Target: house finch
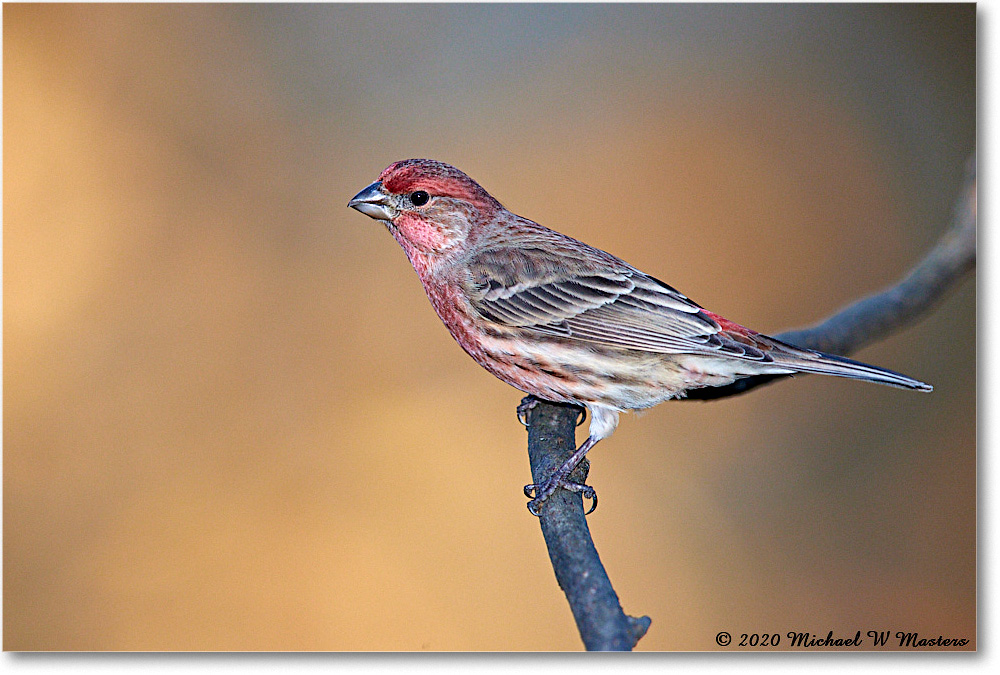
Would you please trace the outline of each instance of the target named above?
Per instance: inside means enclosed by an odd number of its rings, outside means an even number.
[[[460,346],[480,365],[506,383],[542,399],[584,406],[590,414],[589,437],[545,483],[525,486],[529,510],[534,514],[558,487],[578,492],[597,503],[593,488],[566,480],[591,447],[614,432],[622,411],[648,408],[697,388],[727,385],[739,378],[761,374],[813,373],[846,377],[925,391],[933,387],[904,375],[844,358],[786,344],[705,310],[677,290],[608,253],[510,212],[465,173],[445,163],[412,158],[392,164],[347,204],[384,224],[406,253],[438,315]]]

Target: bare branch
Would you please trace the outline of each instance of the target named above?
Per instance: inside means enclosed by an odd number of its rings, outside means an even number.
[[[955,207],[951,226],[935,247],[908,275],[896,285],[849,305],[818,325],[805,329],[789,331],[775,335],[778,339],[798,346],[844,356],[866,345],[882,339],[922,316],[976,264],[977,183],[975,154],[967,161],[965,181]],[[727,386],[691,390],[685,400],[713,400],[744,393],[756,387],[789,376],[785,375],[760,375],[741,379]]]
[[[558,583],[566,594],[586,649],[590,651],[630,651],[651,625],[648,616],[637,619],[625,615],[593,543],[584,513],[581,494],[558,489],[546,502],[541,512],[540,523]],[[582,409],[573,406],[536,400],[537,404],[527,411],[528,449],[534,483],[543,483],[575,450],[575,426]],[[571,480],[584,483],[590,463],[585,459],[570,476]]]

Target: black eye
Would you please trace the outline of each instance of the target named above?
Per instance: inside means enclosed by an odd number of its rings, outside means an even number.
[[[420,190],[412,193],[410,197],[411,201],[414,206],[421,206],[427,203],[430,198],[429,194],[425,191]]]

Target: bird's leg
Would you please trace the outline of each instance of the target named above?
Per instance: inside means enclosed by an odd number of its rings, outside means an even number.
[[[548,498],[559,488],[582,493],[584,498],[592,500],[592,505],[585,515],[592,513],[597,508],[597,499],[595,490],[589,486],[565,480],[583,459],[586,454],[599,440],[591,436],[542,484],[530,484],[525,486],[524,493],[531,500],[527,505],[528,510],[535,516],[539,516],[541,507]]]

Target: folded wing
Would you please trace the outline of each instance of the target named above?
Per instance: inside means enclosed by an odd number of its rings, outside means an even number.
[[[671,287],[615,259],[617,266],[609,269],[608,264],[592,265],[588,261],[564,257],[554,258],[552,252],[521,248],[489,250],[469,263],[477,293],[472,294],[474,308],[485,318],[496,323],[545,335],[659,353],[720,355],[760,361],[771,361],[766,344],[758,341],[753,333],[741,334],[727,331],[698,305]]]

